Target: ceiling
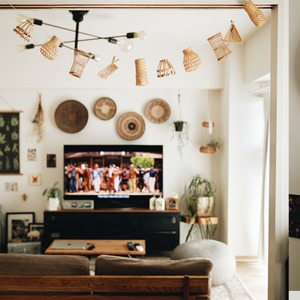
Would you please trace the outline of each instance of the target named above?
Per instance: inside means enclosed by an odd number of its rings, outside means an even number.
[[[176,43],[180,47],[196,47],[207,41],[208,38],[220,31],[224,37],[231,25],[230,21],[233,20],[239,33],[245,42],[255,31],[259,30],[252,22],[241,4],[237,5],[212,5],[217,1],[209,1],[212,3],[209,7],[189,2],[181,5],[177,4],[162,9],[161,4],[147,5],[143,4],[127,5],[123,4],[119,5],[113,4],[115,2],[111,0],[109,5],[99,4],[102,1],[90,1],[85,3],[83,9],[89,11],[80,24],[79,30],[85,32],[100,36],[122,35],[128,32],[144,30],[147,32],[147,42],[154,41],[157,47],[162,47]],[[79,3],[83,1],[72,1],[73,5],[64,1],[43,1],[42,4],[36,1],[32,1],[26,5],[27,1],[13,1],[13,3],[5,0],[0,0],[0,13],[10,14],[13,19],[19,12],[31,18],[41,19],[45,23],[53,24],[69,28],[74,30],[76,25],[69,11],[71,9],[80,9]],[[74,33],[60,30],[43,25],[34,31],[34,39],[33,43],[45,43],[45,33],[49,35],[57,34],[62,41],[70,40],[74,39]],[[263,12],[268,19],[270,19],[271,13],[270,5],[262,5]],[[91,3],[93,2],[99,3],[96,5]],[[139,41],[135,43],[143,43]]]

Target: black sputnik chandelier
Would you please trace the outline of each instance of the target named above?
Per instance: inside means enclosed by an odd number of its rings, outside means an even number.
[[[75,40],[69,41],[62,41],[54,34],[48,41],[43,44],[33,44],[19,45],[17,50],[21,51],[39,46],[40,48],[40,52],[46,59],[52,60],[56,58],[58,54],[58,48],[64,47],[74,51],[74,59],[73,64],[69,73],[71,75],[80,78],[87,63],[91,59],[98,61],[100,60],[99,56],[78,49],[78,42],[97,40],[106,40],[110,43],[119,45],[120,49],[125,52],[131,50],[133,44],[132,39],[138,38],[141,39],[146,39],[146,34],[144,31],[134,32],[130,32],[123,35],[104,37],[79,31],[79,24],[84,20],[84,15],[89,12],[86,10],[71,10],[76,26],[75,30],[51,24],[43,22],[41,19],[29,18],[19,13],[17,17],[20,24],[12,30],[29,43],[32,36],[33,29],[35,25],[41,26],[44,25],[57,28],[75,33]],[[87,36],[87,38],[83,39],[79,39],[79,34]],[[74,48],[67,45],[74,42]]]

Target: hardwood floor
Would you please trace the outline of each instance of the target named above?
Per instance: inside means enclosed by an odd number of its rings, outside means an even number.
[[[237,261],[237,273],[242,280],[248,290],[253,297],[253,300],[267,300],[268,298],[267,291],[268,287],[268,283],[267,274],[268,274],[267,265],[259,262]]]

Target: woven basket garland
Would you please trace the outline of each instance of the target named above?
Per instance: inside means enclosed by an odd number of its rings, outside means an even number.
[[[116,56],[114,56],[111,63],[106,67],[100,71],[97,75],[101,78],[105,79],[118,69],[118,67],[115,63],[119,60],[114,57]]]
[[[218,61],[219,61],[225,58],[231,54],[232,54],[232,51],[228,48],[224,42],[223,38],[221,34],[222,33],[218,33],[213,36],[209,38],[208,39],[208,40],[216,55]]]
[[[146,60],[142,58],[140,58],[135,60],[136,76],[136,86],[145,86],[149,84],[148,80],[148,76],[146,66]]]
[[[26,41],[30,41],[31,37],[31,33],[33,29],[33,22],[31,20],[27,19],[19,25],[14,28],[13,31],[15,32]]]
[[[191,47],[190,47],[183,50],[184,57],[183,62],[184,68],[186,72],[190,72],[196,70],[200,66],[201,62],[199,55],[193,51]]]
[[[160,60],[157,70],[157,76],[158,78],[165,77],[171,75],[175,75],[176,73],[176,72],[173,66],[169,60],[167,59],[162,59],[164,60]]]
[[[78,49],[75,49],[74,52],[74,59],[73,64],[69,73],[69,74],[79,78],[81,78],[81,76],[83,72],[86,65],[90,59],[92,55],[93,54],[88,53]]]
[[[55,59],[58,54],[58,48],[60,44],[60,40],[54,35],[49,41],[42,45],[42,46],[40,49],[40,53],[46,58],[50,60],[51,60]]]
[[[266,20],[266,18],[262,11],[251,1],[253,0],[248,0],[244,5],[243,7],[244,9],[248,14],[252,22],[258,27],[260,27],[265,24]]]
[[[243,41],[233,21],[231,21],[231,25],[224,39],[224,43],[225,42],[236,44],[243,44]]]

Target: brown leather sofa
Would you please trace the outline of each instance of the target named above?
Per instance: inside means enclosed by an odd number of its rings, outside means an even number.
[[[171,300],[180,299],[211,299],[211,278],[212,262],[208,259],[185,259],[177,261],[167,260],[155,260],[139,259],[104,255],[97,257],[95,261],[95,275],[90,275],[90,262],[88,258],[82,256],[56,255],[12,254],[0,253],[0,299],[63,299],[135,299],[167,299]]]

